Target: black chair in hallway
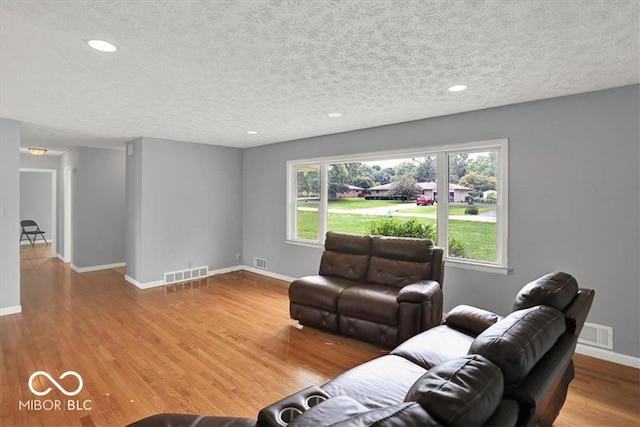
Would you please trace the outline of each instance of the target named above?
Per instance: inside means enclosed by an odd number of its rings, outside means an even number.
[[[35,243],[35,242],[39,234],[48,246],[48,243],[44,235],[45,232],[41,230],[36,222],[32,220],[22,220],[20,223],[22,230],[20,238],[20,242],[24,241],[23,237],[25,236],[30,243],[33,248]]]

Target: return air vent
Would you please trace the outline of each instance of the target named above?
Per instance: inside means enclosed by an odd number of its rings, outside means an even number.
[[[164,285],[183,282],[202,279],[209,275],[208,266],[204,266],[202,267],[192,268],[184,270],[169,272],[164,274]]]
[[[254,257],[253,260],[253,266],[257,268],[263,269],[267,269],[267,260],[263,258]]]
[[[580,343],[613,350],[613,332],[611,327],[590,323],[585,323],[578,339],[579,344]]]

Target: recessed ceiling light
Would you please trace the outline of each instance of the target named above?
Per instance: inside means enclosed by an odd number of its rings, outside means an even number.
[[[246,132],[247,134],[254,135],[259,134],[257,133],[259,132],[250,130]]]
[[[335,112],[333,113],[329,113],[328,116],[333,118],[340,117],[343,115],[340,113]]]
[[[463,91],[468,88],[467,87],[466,85],[454,85],[448,88],[448,91],[453,92],[458,92]]]
[[[87,42],[90,47],[99,51],[103,52],[107,52],[109,53],[114,52],[117,50],[116,46],[108,42],[101,40],[88,40]]]

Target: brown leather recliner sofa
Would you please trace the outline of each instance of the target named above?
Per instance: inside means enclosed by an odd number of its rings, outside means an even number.
[[[422,239],[359,235],[327,232],[318,275],[303,277],[292,282],[289,288],[290,316],[301,324],[328,330],[347,336],[389,347],[393,347],[418,333],[441,323],[443,306],[443,249],[434,246],[432,240]]]
[[[579,289],[574,277],[565,273],[551,273],[525,286],[516,296],[513,312],[504,318],[488,311],[464,305],[452,309],[443,324],[421,333],[401,344],[388,354],[352,368],[320,387],[313,386],[285,398],[261,410],[257,419],[200,416],[183,414],[160,414],[135,422],[130,426],[251,427],[392,426],[517,426],[552,425],[565,400],[569,384],[574,376],[572,358],[580,331],[585,321],[594,297],[593,290]]]

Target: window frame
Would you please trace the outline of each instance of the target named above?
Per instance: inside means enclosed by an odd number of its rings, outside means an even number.
[[[312,158],[287,161],[286,216],[286,243],[316,248],[323,248],[328,219],[328,168],[330,164],[360,162],[371,162],[387,160],[435,156],[437,160],[437,194],[449,194],[449,155],[487,151],[497,151],[497,200],[496,215],[497,241],[496,262],[457,258],[448,256],[448,225],[449,197],[441,197],[437,205],[437,218],[436,223],[438,239],[437,245],[444,248],[446,265],[462,268],[506,274],[510,272],[508,261],[508,138],[496,139],[409,149]],[[297,226],[297,178],[296,171],[298,166],[318,166],[320,170],[320,198],[318,210],[318,240],[313,240],[296,238]]]

